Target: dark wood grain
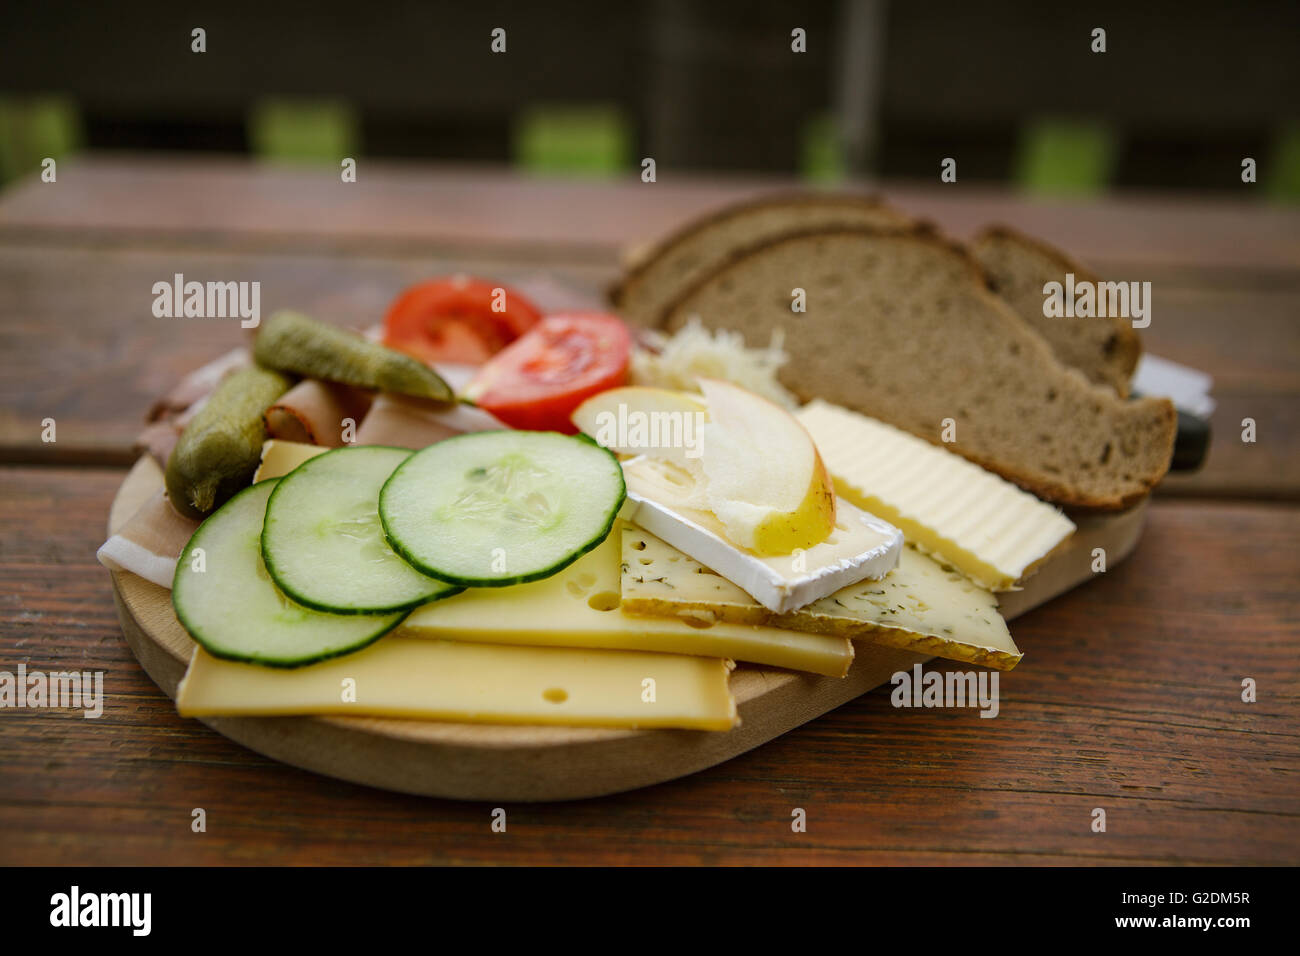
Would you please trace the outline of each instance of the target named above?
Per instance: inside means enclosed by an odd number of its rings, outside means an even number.
[[[563,259],[580,254],[593,264],[613,265],[623,244],[654,237],[722,203],[800,185],[791,179],[751,176],[704,178],[681,170],[659,169],[657,183],[643,184],[634,172],[605,182],[521,176],[511,170],[362,162],[356,183],[342,184],[337,167],[284,167],[233,159],[125,158],[104,156],[72,159],[60,165],[58,183],[48,184],[29,176],[0,197],[0,234],[120,241],[124,236],[164,238],[170,241],[270,245],[281,250],[343,246],[355,250],[452,250],[460,254],[492,250]],[[1248,186],[1238,199],[1189,199],[1118,193],[1104,199],[1082,201],[1035,199],[1002,188],[962,184],[939,185],[935,182],[860,184],[854,188],[878,191],[904,209],[937,222],[962,239],[990,222],[1004,222],[1043,237],[1100,266],[1181,267],[1209,274],[1216,270],[1294,274],[1300,257],[1300,210],[1268,204]]]
[[[1300,667],[1296,654],[1299,511],[1291,507],[1169,502],[1153,505],[1145,537],[1130,561],[1015,623],[1012,631],[1027,656],[1001,683],[1001,714],[991,721],[970,710],[901,710],[880,689],[747,755],[696,776],[635,793],[570,804],[507,806],[508,832],[490,832],[490,806],[406,797],[328,780],[270,762],[175,714],[172,704],[144,675],[121,640],[106,572],[93,561],[109,503],[123,474],[116,469],[12,468],[0,469],[0,574],[4,581],[0,668],[102,669],[108,700],[98,721],[65,711],[1,711],[0,863],[326,864],[485,862],[536,863],[1299,863],[1300,857]],[[1239,682],[1248,675],[1258,682],[1259,702],[1241,703]],[[808,811],[808,833],[791,833],[790,812],[797,806]],[[1107,833],[1088,829],[1094,807],[1108,811]],[[189,830],[194,807],[207,810],[207,833]]]
[[[1200,473],[1169,475],[1158,490],[1163,495],[1300,499],[1300,271],[1294,284],[1252,281],[1220,282],[1185,273],[1170,275],[1155,271],[1149,280],[1140,272],[1117,273],[1118,278],[1152,281],[1152,324],[1141,333],[1146,351],[1210,373],[1214,378],[1213,393],[1217,406],[1211,418],[1212,438],[1208,459]],[[1243,419],[1254,419],[1256,442],[1242,442]]]

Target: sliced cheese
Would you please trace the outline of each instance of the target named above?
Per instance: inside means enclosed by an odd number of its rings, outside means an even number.
[[[774,627],[630,616],[620,608],[620,535],[617,527],[601,545],[559,573],[539,581],[502,588],[478,588],[416,609],[397,630],[400,635],[484,643],[619,649],[721,657],[833,676],[844,676],[853,660],[852,643],[842,636],[803,633]]]
[[[992,590],[1009,590],[1071,535],[1076,527],[1060,511],[965,459],[887,424],[816,399],[795,414],[812,436],[834,480],[838,495],[900,527],[908,542],[951,563],[976,582]]]
[[[263,443],[261,460],[253,479],[253,483],[272,478],[282,477],[304,462],[330,450],[326,447],[277,439],[269,439]]]
[[[720,521],[709,512],[691,505],[699,502],[689,473],[658,460],[641,457],[623,463],[629,501],[636,507],[627,513],[631,520],[707,566],[748,593],[755,601],[773,612],[787,611],[807,604],[860,580],[883,578],[897,563],[904,539],[900,530],[844,501],[838,502],[834,532],[824,541],[790,555],[762,556],[741,548],[728,540]]]
[[[337,714],[488,723],[544,724],[628,728],[671,728],[725,730],[737,724],[736,706],[728,686],[729,660],[647,653],[496,646],[399,638],[391,635],[357,653],[300,668],[280,669],[216,659],[198,647],[177,693],[177,710],[184,716],[264,716]]]
[[[831,634],[1008,670],[1022,657],[997,609],[995,597],[949,566],[942,565],[912,548],[904,548],[898,567],[881,581],[859,582],[798,610],[775,615],[755,602],[739,588],[656,537],[632,527],[623,534],[622,602],[628,612],[649,615],[670,615],[705,626],[721,626],[717,622],[773,625],[820,634]]]

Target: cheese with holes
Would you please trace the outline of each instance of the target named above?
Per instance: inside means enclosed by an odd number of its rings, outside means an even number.
[[[673,616],[703,625],[718,621],[752,624],[767,624],[814,633],[835,635],[1008,670],[1022,657],[997,609],[995,597],[950,566],[943,565],[912,548],[904,548],[898,567],[882,580],[860,582],[794,611],[776,614],[757,604],[742,590],[654,536],[634,527],[623,532],[622,604],[629,613]]]
[[[263,443],[261,460],[253,479],[253,483],[272,478],[283,477],[305,461],[331,450],[327,447],[275,439],[269,439]]]
[[[620,537],[618,525],[601,545],[555,575],[538,581],[501,588],[479,588],[417,608],[397,629],[400,635],[497,644],[558,646],[633,650],[720,657],[832,676],[844,676],[853,658],[852,644],[845,637],[803,633],[779,628],[730,623],[630,616],[622,611],[620,587]]]
[[[1076,527],[1061,512],[1006,481],[959,456],[884,423],[816,399],[795,414],[813,438],[833,478],[838,495],[900,527],[908,542],[949,562],[978,583],[992,590],[1010,590],[1072,534]]]
[[[198,647],[177,693],[177,710],[184,716],[266,716],[328,714],[490,723],[566,725],[623,728],[668,728],[727,730],[738,722],[736,706],[728,685],[730,661],[700,657],[614,651],[513,647],[408,639],[390,635],[358,653],[299,668],[281,669],[216,659]]]
[[[788,555],[762,557],[728,541],[720,521],[710,512],[691,505],[699,501],[688,472],[656,459],[641,457],[623,463],[628,499],[633,504],[627,513],[631,520],[737,585],[763,606],[776,613],[803,606],[860,580],[882,578],[896,565],[903,545],[903,533],[890,524],[841,500],[837,504],[835,529],[826,540]]]

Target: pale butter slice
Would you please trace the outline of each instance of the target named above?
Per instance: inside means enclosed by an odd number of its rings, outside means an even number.
[[[1073,533],[1076,526],[1058,510],[969,461],[890,425],[816,399],[795,413],[813,439],[833,478],[837,494],[901,527],[908,542],[951,563],[976,582],[992,590],[1010,590]]]
[[[880,579],[896,566],[903,546],[903,534],[896,527],[839,499],[834,530],[825,541],[789,555],[763,557],[730,542],[720,520],[710,512],[690,505],[698,501],[692,476],[663,462],[643,457],[623,462],[629,507],[624,516],[735,584],[762,606],[776,613],[804,606],[849,584],[868,579]]]
[[[396,630],[401,636],[496,644],[598,648],[718,657],[839,677],[847,673],[853,658],[853,646],[846,638],[744,624],[715,623],[706,627],[678,619],[635,617],[622,612],[620,588],[620,532],[617,526],[598,547],[555,575],[538,581],[501,588],[478,588],[417,608]]]
[[[669,728],[725,730],[737,724],[736,706],[727,682],[732,663],[720,659],[631,652],[495,646],[389,637],[357,653],[300,668],[280,669],[216,659],[198,647],[177,693],[177,710],[184,716],[270,716],[326,714],[492,723],[565,725],[620,728]],[[356,701],[344,701],[341,687],[354,686]],[[645,695],[646,679],[654,680],[653,701]]]
[[[779,614],[768,611],[731,583],[653,535],[631,527],[623,535],[623,607],[630,613],[675,616],[707,627],[717,621],[772,625],[819,634],[830,634],[1007,670],[1012,669],[1022,656],[997,609],[996,599],[955,569],[942,565],[911,547],[904,548],[898,566],[882,580],[859,582],[802,608]]]

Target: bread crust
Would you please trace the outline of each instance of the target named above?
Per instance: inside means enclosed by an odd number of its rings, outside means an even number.
[[[926,243],[956,258],[968,272],[977,295],[1000,316],[1010,329],[1015,329],[1038,355],[1029,358],[1056,367],[1063,376],[1074,376],[1085,388],[1097,390],[1099,401],[1124,402],[1107,386],[1090,383],[1081,371],[1061,363],[1047,341],[1031,328],[992,290],[988,275],[966,246],[947,236],[928,222],[917,222],[905,227],[841,226],[795,230],[736,249],[717,266],[681,292],[665,310],[659,326],[673,332],[669,322],[692,296],[750,257],[793,242],[842,236],[891,237]],[[1065,482],[1049,479],[965,449],[939,444],[930,434],[917,436],[959,454],[1045,500],[1079,511],[1115,511],[1127,509],[1143,499],[1168,471],[1177,427],[1177,414],[1171,402],[1162,398],[1145,398],[1132,401],[1159,417],[1157,439],[1167,452],[1160,457],[1165,464],[1154,472],[1133,479],[1142,486],[1129,493],[1101,496],[1085,492]],[[804,402],[816,396],[807,389],[795,385],[790,388]]]
[[[974,279],[989,295],[993,295],[991,278],[983,267],[964,244],[942,232],[933,222],[926,220],[913,220],[910,224],[886,227],[880,226],[848,226],[814,227],[791,230],[780,235],[756,241],[733,250],[718,266],[689,285],[669,303],[656,327],[662,328],[667,318],[688,298],[727,269],[757,253],[791,242],[809,238],[831,237],[845,235],[861,235],[875,237],[890,236],[924,241],[959,257]],[[1019,323],[1020,319],[998,298],[999,304]]]
[[[1072,273],[1078,278],[1095,284],[1103,281],[1099,275],[1057,247],[1005,224],[995,223],[987,226],[973,237],[970,244],[973,248],[986,240],[1000,240],[1020,244],[1052,261],[1062,274]],[[1117,338],[1116,355],[1118,359],[1113,365],[1124,381],[1125,388],[1120,391],[1121,397],[1126,397],[1128,380],[1132,377],[1142,353],[1141,338],[1128,320],[1117,316],[1108,317]]]
[[[608,288],[607,296],[615,309],[624,306],[630,291],[644,280],[649,270],[675,247],[710,228],[750,213],[780,207],[842,207],[847,205],[897,216],[900,225],[912,221],[911,217],[887,204],[879,194],[842,192],[834,193],[803,190],[782,190],[739,201],[694,218],[655,242],[638,257],[633,265]],[[664,320],[662,313],[652,325],[656,326]]]

